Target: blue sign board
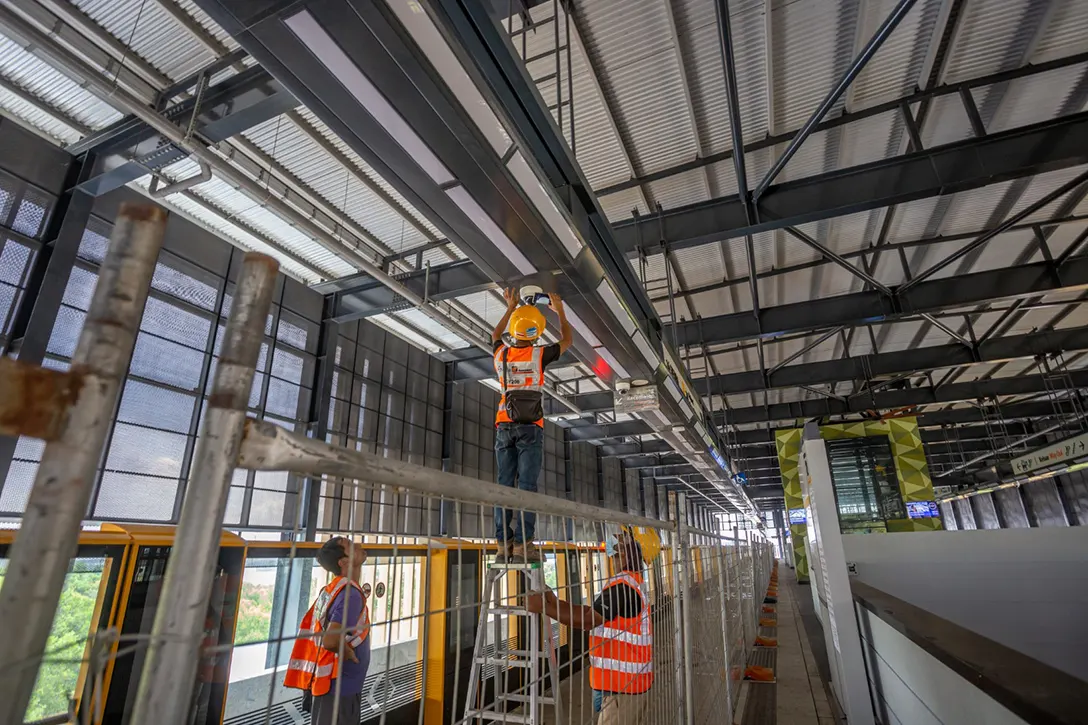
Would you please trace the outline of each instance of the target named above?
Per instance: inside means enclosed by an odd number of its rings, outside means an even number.
[[[796,525],[794,524],[802,525],[807,523],[807,515],[805,509],[801,508],[802,509],[795,509],[789,510],[789,519],[790,525]]]
[[[714,448],[707,448],[710,454],[722,470],[728,470],[726,463],[724,459],[718,451]]]
[[[910,502],[906,503],[908,515],[911,519],[925,518],[939,518],[940,515],[938,507],[935,501],[927,501],[923,502]]]

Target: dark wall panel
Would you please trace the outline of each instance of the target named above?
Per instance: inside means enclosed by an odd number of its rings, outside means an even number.
[[[953,502],[957,519],[958,527],[963,530],[973,530],[977,528],[971,505],[968,499],[960,499]]]
[[[1029,500],[1031,508],[1035,515],[1037,525],[1041,527],[1059,527],[1068,525],[1064,511],[1056,489],[1054,479],[1045,479],[1024,484],[1022,489]]]
[[[993,492],[995,507],[999,508],[1006,528],[1028,528],[1030,524],[1017,487],[998,490]]]
[[[982,529],[996,529],[1001,528],[995,508],[994,503],[989,494],[974,495],[968,499],[971,504],[977,528]]]

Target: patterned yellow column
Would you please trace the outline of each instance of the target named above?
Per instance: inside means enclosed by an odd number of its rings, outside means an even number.
[[[803,428],[776,430],[776,448],[784,491],[785,505],[787,518],[790,510],[804,509],[801,485],[798,468]],[[789,525],[794,556],[795,570],[798,581],[808,581],[809,572],[805,544],[807,533],[807,524],[794,524]]]
[[[901,495],[904,503],[933,501],[935,496],[916,417],[893,418],[887,421],[888,433],[897,473]],[[911,531],[942,530],[940,518],[908,519],[904,521],[888,522],[888,531]]]

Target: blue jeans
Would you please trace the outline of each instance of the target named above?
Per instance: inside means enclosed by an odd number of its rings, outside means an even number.
[[[536,492],[538,479],[542,465],[544,429],[534,424],[519,425],[503,424],[496,429],[495,445],[498,473],[498,484],[512,488],[516,483],[521,490]],[[521,512],[495,507],[496,539],[501,543],[511,540],[516,543],[530,542],[534,539],[536,514],[530,511]]]

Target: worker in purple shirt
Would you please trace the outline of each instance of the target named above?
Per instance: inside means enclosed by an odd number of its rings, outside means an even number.
[[[338,677],[334,680],[328,693],[314,698],[311,719],[311,725],[332,725],[335,711],[337,725],[357,725],[361,719],[362,693],[371,658],[371,639],[368,632],[361,644],[353,648],[346,644]],[[354,629],[362,617],[366,601],[358,586],[345,586],[330,605],[326,617],[329,627],[323,645],[329,649],[339,648],[339,637],[351,641],[353,633],[342,634],[345,630]],[[344,537],[335,537],[326,542],[317,555],[317,561],[324,569],[334,575],[348,577],[354,585],[359,585],[362,566],[367,556],[362,544],[354,543]],[[354,547],[354,551],[349,553],[346,547]],[[369,628],[369,616],[366,621]]]

